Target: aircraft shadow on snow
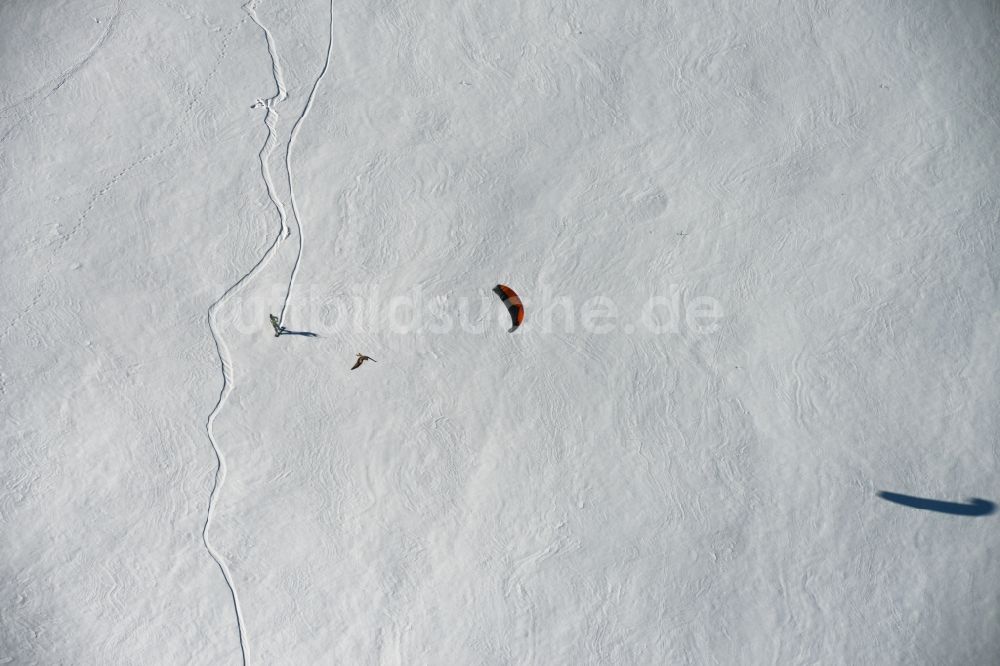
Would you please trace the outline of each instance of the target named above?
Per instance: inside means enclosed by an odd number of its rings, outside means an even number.
[[[876,494],[883,499],[898,504],[914,508],[955,515],[970,516],[984,516],[993,513],[996,509],[996,503],[980,498],[972,498],[966,503],[959,503],[923,498],[884,491],[880,491]]]

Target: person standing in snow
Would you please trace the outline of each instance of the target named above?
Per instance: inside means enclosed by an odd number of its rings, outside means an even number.
[[[270,321],[274,329],[275,333],[275,337],[278,337],[287,330],[284,327],[280,325],[279,319],[275,315],[271,314],[270,317]]]

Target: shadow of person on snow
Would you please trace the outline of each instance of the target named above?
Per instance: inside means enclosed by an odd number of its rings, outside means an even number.
[[[992,514],[996,509],[996,503],[980,498],[972,498],[966,503],[956,503],[917,497],[884,491],[880,491],[876,494],[883,499],[898,504],[914,508],[955,515],[972,516],[982,516]]]
[[[316,333],[305,331],[294,331],[286,329],[282,329],[281,336],[288,335],[293,335],[307,337],[320,337]]]

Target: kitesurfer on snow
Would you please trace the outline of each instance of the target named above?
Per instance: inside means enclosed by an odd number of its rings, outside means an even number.
[[[284,327],[280,325],[279,319],[275,315],[271,314],[270,317],[270,321],[274,329],[275,333],[275,337],[278,337],[287,330]]]

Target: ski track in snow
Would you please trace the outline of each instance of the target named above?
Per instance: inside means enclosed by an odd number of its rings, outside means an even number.
[[[206,431],[217,460],[216,473],[202,534],[206,549],[223,574],[231,595],[236,616],[243,664],[248,664],[248,644],[245,624],[232,574],[222,558],[211,544],[209,533],[212,517],[226,478],[225,458],[214,434],[214,423],[235,386],[234,373],[230,352],[217,327],[216,314],[229,298],[240,291],[270,260],[289,233],[286,210],[277,193],[267,164],[269,156],[275,145],[277,115],[275,105],[285,100],[287,96],[274,39],[269,29],[261,23],[255,11],[255,2],[248,2],[243,8],[264,34],[272,66],[272,75],[276,88],[275,95],[263,101],[266,109],[265,124],[268,130],[266,139],[258,155],[261,173],[270,200],[279,216],[280,230],[272,243],[255,265],[226,290],[221,297],[209,307],[207,319],[222,371],[223,383],[218,399],[206,422]],[[314,101],[319,85],[329,68],[332,51],[333,21],[333,5],[332,0],[329,7],[329,36],[324,65],[316,79],[301,113],[293,125],[286,145],[285,166],[291,206],[298,234],[298,249],[279,318],[279,325],[283,323],[297,272],[300,265],[304,245],[301,220],[294,196],[292,169],[292,155],[295,138]]]
[[[222,370],[223,382],[217,401],[206,421],[206,431],[216,457],[217,465],[214,483],[210,496],[202,536],[206,549],[221,571],[231,594],[237,621],[242,661],[244,665],[248,662],[248,645],[245,626],[236,588],[227,565],[212,545],[209,536],[212,517],[226,477],[225,458],[214,435],[214,423],[235,386],[235,376],[229,350],[217,327],[216,314],[221,307],[252,280],[255,275],[267,265],[288,233],[286,212],[275,190],[268,165],[268,158],[276,145],[276,105],[286,99],[287,94],[280,68],[277,52],[271,33],[259,20],[255,12],[254,3],[250,2],[243,7],[252,20],[264,33],[272,66],[272,75],[276,88],[275,94],[263,101],[266,109],[264,123],[267,128],[267,135],[258,155],[261,174],[265,184],[267,194],[279,217],[280,229],[271,244],[255,265],[226,290],[208,309],[207,320]]]
[[[294,283],[301,261],[304,244],[301,219],[296,202],[294,192],[292,166],[292,154],[294,145],[298,132],[312,105],[321,82],[328,70],[331,61],[333,34],[333,0],[330,1],[329,8],[329,37],[324,65],[316,79],[301,113],[293,125],[290,133],[285,155],[285,165],[289,195],[289,199],[298,235],[298,251],[289,280],[288,286],[279,317],[279,326],[284,324],[284,318],[289,304]]]

